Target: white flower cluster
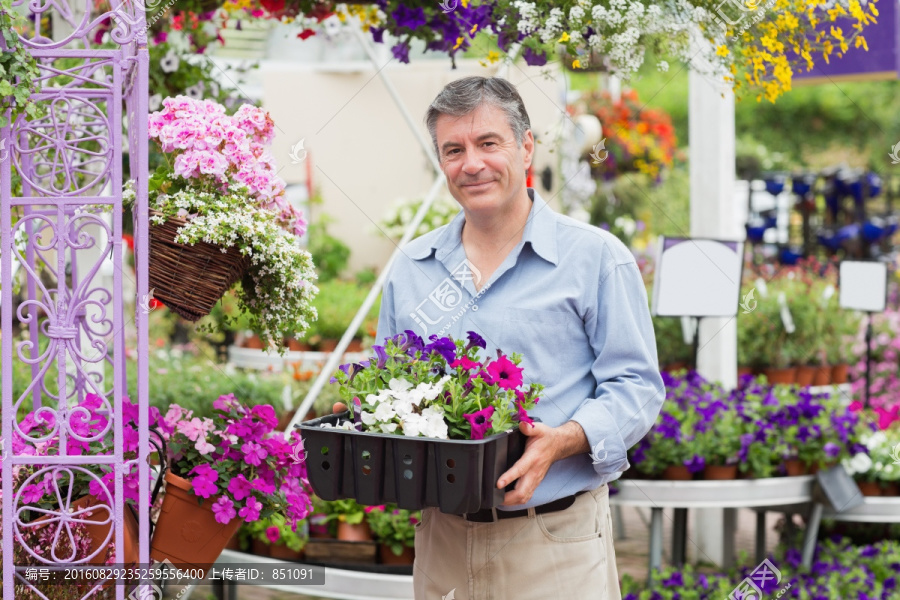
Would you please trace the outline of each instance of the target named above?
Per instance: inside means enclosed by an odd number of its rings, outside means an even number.
[[[900,481],[900,432],[895,432],[877,431],[862,439],[870,454],[859,453],[850,458],[843,461],[844,467],[851,476],[868,474],[872,479],[888,482]]]
[[[220,246],[223,252],[232,247],[237,247],[250,261],[249,273],[252,286],[245,281],[239,297],[241,308],[249,314],[251,327],[265,339],[278,342],[287,336],[301,337],[317,315],[316,309],[310,304],[319,290],[313,283],[317,278],[311,256],[308,251],[299,247],[294,236],[281,227],[275,212],[260,208],[239,193],[222,195],[199,192],[180,191],[171,195],[160,195],[152,207],[165,215],[174,214],[189,218],[187,224],[179,228],[175,242],[192,245],[201,241]],[[155,216],[150,221],[159,225],[167,219],[163,216]]]
[[[591,50],[607,59],[612,72],[625,78],[637,72],[644,61],[646,47],[652,44],[662,53],[687,61],[692,57],[691,37],[705,30],[712,31],[716,23],[712,13],[685,0],[671,0],[664,4],[646,4],[638,0],[610,0],[608,4],[594,4],[589,0],[580,0],[565,13],[558,7],[543,12],[535,2],[517,0],[511,4],[519,13],[518,30],[545,44],[551,44],[557,41],[586,39]],[[656,66],[661,71],[668,70],[668,63],[661,61]],[[719,62],[726,62],[713,56]]]
[[[427,406],[418,410],[423,400],[433,400],[443,392],[445,383],[451,379],[449,375],[432,384],[420,382],[415,388],[409,380],[392,378],[389,383],[389,387],[380,391],[377,395],[373,394],[368,395],[360,415],[361,420],[366,426],[368,431],[387,433],[395,433],[399,429],[403,435],[413,437],[422,436],[431,438],[448,439],[448,426],[442,409],[438,406]]]
[[[390,237],[399,240],[403,235],[408,225],[413,219],[423,200],[419,198],[414,199],[400,199],[395,201],[380,220],[379,225],[380,230]],[[433,202],[415,233],[414,237],[419,236],[448,223],[458,214],[460,207],[455,201],[440,196]]]

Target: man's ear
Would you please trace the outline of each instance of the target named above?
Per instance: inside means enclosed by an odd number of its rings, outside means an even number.
[[[532,132],[529,128],[525,133],[522,146],[523,146],[524,156],[524,165],[526,173],[531,166],[533,161],[535,145],[534,137]]]

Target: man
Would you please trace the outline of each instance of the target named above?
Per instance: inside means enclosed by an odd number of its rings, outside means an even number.
[[[411,328],[424,337],[437,334],[461,338],[471,329],[485,338],[489,356],[495,348],[523,354],[524,377],[547,386],[532,415],[541,421],[520,428],[528,438],[524,455],[497,482],[498,489],[514,482],[500,509],[459,516],[426,509],[416,531],[415,594],[419,600],[458,599],[620,599],[606,484],[627,469],[626,451],[652,427],[664,397],[645,289],[633,256],[619,240],[607,232],[556,213],[524,181],[534,153],[534,140],[524,102],[511,84],[500,78],[466,77],[446,85],[430,106],[425,119],[450,191],[463,209],[452,222],[409,243],[390,271],[383,293],[377,340]]]

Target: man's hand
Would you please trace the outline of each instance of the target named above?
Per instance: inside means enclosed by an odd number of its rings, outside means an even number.
[[[520,431],[528,437],[523,455],[510,469],[501,476],[496,485],[500,490],[513,481],[518,480],[514,490],[506,493],[503,502],[504,506],[524,504],[530,500],[534,492],[554,462],[575,454],[586,453],[590,450],[587,439],[582,428],[577,422],[569,421],[563,425],[555,428],[539,423],[532,424],[520,423]]]

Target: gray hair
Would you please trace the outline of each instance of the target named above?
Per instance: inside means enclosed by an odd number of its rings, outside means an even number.
[[[497,77],[488,78],[477,76],[471,76],[456,80],[446,85],[439,93],[427,110],[425,121],[433,142],[436,156],[441,160],[436,137],[436,124],[439,116],[444,115],[459,117],[469,114],[484,104],[495,106],[503,111],[513,132],[518,147],[522,146],[526,131],[531,129],[530,120],[521,97],[514,86],[505,79]]]

